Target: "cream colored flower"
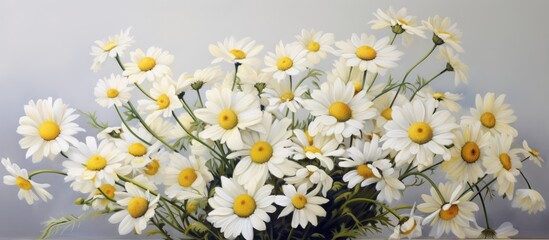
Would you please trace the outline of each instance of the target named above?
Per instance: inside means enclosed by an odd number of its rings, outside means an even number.
[[[103,107],[109,108],[113,106],[121,107],[121,106],[129,101],[131,97],[131,92],[134,87],[128,86],[129,82],[128,82],[127,78],[117,75],[112,74],[109,78],[100,79],[97,84],[95,88],[94,93],[96,98],[96,102]]]
[[[127,192],[116,192],[115,196],[119,205],[125,208],[115,213],[109,218],[109,222],[115,224],[120,222],[118,230],[120,235],[125,235],[129,233],[133,230],[139,235],[147,226],[149,219],[155,215],[155,210],[160,196],[154,196],[148,191],[144,192],[132,183],[125,183],[125,188]]]
[[[92,51],[90,55],[94,56],[93,63],[90,69],[95,72],[99,71],[101,64],[108,58],[106,57],[114,58],[118,56],[123,56],[125,49],[135,42],[132,36],[128,36],[131,28],[125,30],[121,30],[119,34],[117,34],[113,37],[109,36],[106,40],[98,40],[94,42],[97,45],[91,47]]]
[[[498,195],[502,196],[505,194],[508,199],[513,199],[514,188],[516,181],[516,176],[520,175],[519,169],[522,168],[522,163],[518,155],[520,151],[519,149],[511,149],[513,138],[512,136],[505,134],[500,135],[496,135],[488,151],[486,158],[483,162],[487,174],[492,174],[496,179],[497,177],[496,187]]]
[[[178,78],[177,83],[177,92],[181,92],[191,90],[197,90],[202,88],[206,85],[212,85],[217,82],[223,78],[223,73],[219,65],[214,67],[208,67],[201,69],[196,70],[193,75],[183,74]]]
[[[417,97],[423,99],[431,99],[431,98],[436,100],[436,105],[437,110],[439,109],[444,110],[448,110],[452,112],[460,112],[461,108],[460,104],[456,101],[462,100],[463,96],[461,94],[457,94],[448,92],[437,92],[433,91],[433,89],[429,87],[426,87],[417,93]]]
[[[525,156],[523,157],[527,157],[539,167],[541,167],[544,162],[544,160],[541,156],[541,153],[535,148],[531,148],[526,141],[527,140],[523,140],[523,150],[520,152]]]
[[[155,118],[159,116],[167,118],[172,116],[172,111],[183,107],[181,102],[176,94],[176,83],[168,77],[163,77],[153,83],[153,86],[150,90],[149,96],[153,99],[148,98],[138,101],[139,109],[143,109],[148,115],[145,120],[151,121]]]
[[[492,135],[507,134],[516,137],[518,134],[517,130],[509,125],[518,119],[513,114],[513,110],[511,109],[509,104],[504,104],[505,96],[504,94],[500,95],[496,98],[494,93],[489,92],[483,98],[477,94],[475,100],[476,108],[470,108],[471,116],[462,116],[462,122],[466,124],[471,124],[475,122],[479,122],[482,124],[484,131],[489,131]]]
[[[463,52],[463,49],[461,45],[461,32],[457,28],[457,23],[452,24],[451,20],[447,17],[443,19],[437,15],[432,18],[430,16],[427,21],[422,21],[423,25],[434,34],[433,38],[433,42],[438,45],[446,43],[459,52]]]
[[[301,31],[301,35],[297,35],[296,37],[298,41],[307,52],[308,67],[311,67],[319,63],[323,59],[327,58],[327,53],[330,53],[334,51],[331,46],[334,42],[334,35],[331,33],[325,33],[321,31],[310,30],[310,31],[304,29]]]
[[[333,183],[333,179],[323,170],[313,165],[308,165],[302,168],[301,168],[296,171],[295,176],[287,177],[284,179],[288,184],[292,184],[295,186],[299,186],[303,184],[307,184],[307,188],[311,188],[315,184],[317,188],[321,188],[323,197],[327,197],[327,193],[332,187]]]
[[[314,226],[318,225],[317,217],[322,217],[326,216],[326,212],[320,205],[327,203],[329,199],[315,195],[318,193],[318,188],[308,193],[307,192],[307,184],[302,184],[297,189],[292,185],[283,185],[282,188],[284,195],[276,196],[275,203],[284,207],[280,213],[278,218],[286,216],[293,212],[291,224],[292,229],[300,226],[305,229],[309,222]]]
[[[223,42],[217,42],[217,45],[211,44],[208,46],[210,52],[215,58],[212,62],[212,64],[218,63],[224,61],[231,63],[237,63],[246,64],[253,63],[258,59],[252,58],[256,55],[263,49],[263,45],[259,45],[253,40],[247,37],[236,41],[235,37],[231,36],[230,38],[225,38]]]
[[[166,193],[169,198],[176,198],[181,201],[184,201],[190,199],[202,198],[207,197],[207,184],[214,179],[208,168],[206,166],[206,160],[205,160],[198,156],[192,156],[186,157],[178,153],[171,153],[169,156],[169,165],[165,171],[165,178],[164,183],[166,186]]]
[[[345,151],[343,149],[339,149],[339,142],[333,137],[327,136],[323,136],[319,134],[312,136],[300,129],[296,129],[294,132],[295,137],[293,138],[294,144],[293,148],[294,154],[293,159],[298,160],[307,159],[311,160],[318,159],[320,163],[320,165],[329,170],[333,170],[334,164],[333,157],[338,157],[343,155]]]
[[[406,8],[401,8],[396,12],[392,7],[388,7],[390,8],[385,12],[378,8],[374,15],[377,19],[372,20],[368,23],[372,24],[372,29],[376,29],[391,28],[392,32],[396,34],[403,34],[403,44],[407,46],[411,44],[414,35],[426,38],[424,32],[425,26],[416,26],[417,22],[417,17],[408,15]]]
[[[125,69],[123,72],[123,76],[127,76],[130,83],[136,83],[140,84],[146,79],[152,82],[153,81],[161,78],[166,75],[171,76],[172,72],[168,65],[173,64],[174,56],[163,50],[155,47],[150,47],[145,54],[142,49],[138,49],[134,52],[131,52],[130,55],[132,62],[124,64]]]
[[[414,238],[421,237],[422,233],[422,229],[421,224],[424,217],[416,216],[414,215],[415,207],[415,203],[408,216],[402,215],[403,218],[395,228],[393,232],[394,233],[390,235],[389,239],[399,239],[405,237],[409,239]]]
[[[263,69],[264,72],[273,73],[273,77],[279,81],[280,81],[288,76],[293,76],[298,74],[302,71],[305,70],[307,58],[306,57],[307,53],[302,46],[296,43],[290,44],[284,44],[281,42],[276,46],[275,53],[269,52],[267,56],[265,56],[265,64],[267,67]]]
[[[0,161],[10,175],[5,175],[3,178],[3,183],[7,185],[15,185],[19,188],[18,197],[21,200],[25,199],[26,202],[30,205],[34,203],[35,201],[40,199],[46,202],[50,199],[50,200],[54,197],[44,189],[50,187],[50,184],[45,184],[37,183],[31,180],[30,179],[26,169],[21,169],[18,165],[14,163],[12,164],[9,158],[4,158]]]
[[[545,201],[541,194],[537,191],[533,189],[516,189],[516,197],[512,203],[512,207],[519,208],[523,211],[527,211],[529,215],[530,214],[534,214],[542,211],[546,208]]]
[[[269,104],[265,109],[270,112],[277,111],[283,113],[287,109],[294,113],[301,109],[301,105],[303,101],[302,95],[308,90],[305,86],[300,86],[294,90],[291,89],[290,82],[286,80],[283,80],[278,83],[275,82],[271,84],[267,85],[268,87],[264,89],[262,96],[268,99]]]
[[[452,49],[448,47],[443,46],[439,48],[440,55],[439,55],[441,59],[442,59],[447,62],[446,68],[448,71],[452,71],[455,73],[454,76],[454,81],[456,86],[461,82],[465,84],[469,83],[468,82],[468,66],[466,65],[460,60],[458,55],[453,53]]]

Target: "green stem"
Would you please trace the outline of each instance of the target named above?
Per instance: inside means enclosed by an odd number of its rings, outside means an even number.
[[[112,202],[116,203],[116,200],[113,199],[106,195],[108,194],[104,193],[102,189],[101,188],[97,188],[98,191],[108,200]]]
[[[348,77],[346,82],[348,83],[351,77],[352,72],[353,68],[352,65],[349,69],[349,72]]]
[[[396,33],[395,32],[391,40],[390,41],[389,45],[393,45],[394,42],[398,34]]]
[[[61,152],[59,153],[64,157],[68,159],[68,157],[65,153]]]
[[[197,141],[206,147],[211,151],[217,155],[221,158],[225,158],[217,152],[210,146],[204,142],[199,138],[192,134],[189,130],[185,128],[181,122],[179,120],[175,114],[176,113],[172,111],[172,114],[176,121],[179,125],[189,136]]]
[[[190,107],[186,102],[184,99],[180,99],[180,100],[183,105],[183,107],[188,114],[192,117],[195,122],[197,122],[197,118],[194,114],[194,113]]]
[[[184,212],[185,210],[180,207],[177,203],[169,199],[168,199],[161,195],[157,192],[153,190],[130,178],[117,174],[118,178],[125,182],[129,182],[144,190],[145,190],[156,196],[159,196],[162,200],[167,202],[171,204],[171,205]]]
[[[473,200],[477,195],[481,194],[481,192],[498,179],[496,178],[495,178],[489,182],[479,190],[476,194],[472,196],[470,200]],[[464,193],[462,193],[460,197],[464,195],[467,191],[464,191]],[[479,185],[477,184],[479,183],[475,184],[475,185]]]
[[[161,200],[164,206],[167,211],[168,215],[175,225],[178,225],[176,226],[180,228],[178,229],[183,229],[183,228],[179,223],[175,217],[175,216],[170,207],[166,202],[166,201],[162,199],[163,200]]]
[[[449,70],[445,69],[444,70],[440,72],[436,75],[420,86],[416,90],[413,94],[410,99],[411,102],[412,100],[421,89],[429,84],[435,79],[447,71]]]
[[[117,54],[115,58],[118,64],[123,71],[125,71],[125,69],[122,63],[121,62],[121,61],[118,54]]]
[[[490,229],[489,220],[488,221],[488,216],[484,200],[482,196],[482,194],[479,195],[483,209],[484,214],[486,223],[488,229]],[[477,184],[475,187],[480,194],[480,190]],[[469,183],[468,185],[471,187],[472,187]]]
[[[397,97],[400,92],[405,81],[409,74],[421,63],[434,51],[437,46],[438,45],[433,45],[433,46],[427,54],[423,57],[415,64],[411,67],[405,75],[398,89],[396,94],[391,103],[390,107],[392,107]]]
[[[533,189],[532,188],[529,182],[526,177],[523,173],[522,171],[517,169],[527,184],[529,189]]]
[[[177,152],[178,152],[174,147],[170,145],[161,138],[153,131],[150,128],[141,117],[134,107],[132,103],[129,101],[128,100],[128,105],[129,105],[132,111],[135,115],[146,130],[153,136],[167,147],[172,151]]]
[[[291,229],[288,235],[287,240],[290,240],[293,234],[294,228],[291,228]]]
[[[133,84],[148,98],[154,101],[156,101],[156,99],[155,99],[148,94],[143,90],[139,84],[135,83]]]
[[[364,198],[355,198],[347,201],[339,208],[343,209],[346,206],[351,203],[357,202],[361,202],[361,201],[365,202],[369,202],[380,206],[392,214],[399,220],[401,219],[401,217],[397,212],[386,205],[382,203],[372,199]]]
[[[174,225],[176,224],[172,223],[160,213],[157,210],[157,214],[154,215],[157,216],[160,218],[161,218],[162,222],[166,223],[178,231],[182,232],[184,231],[183,229],[176,226]],[[163,235],[166,237],[169,237],[160,226],[160,225],[157,226],[162,233],[163,231]],[[153,220],[152,217],[151,220]],[[172,238],[167,238],[170,239]]]
[[[142,142],[150,146],[152,144],[147,141],[146,141],[137,135],[130,127],[124,119],[119,110],[117,106],[115,104],[114,106],[115,108],[119,116],[119,117],[124,125],[128,130],[131,133]]]
[[[199,90],[197,89],[196,88],[197,95],[202,108],[204,107],[204,104]]]
[[[366,69],[363,73],[362,84],[361,82],[361,87],[364,88],[365,84],[366,77],[367,75],[367,71]],[[370,88],[373,83],[372,81],[372,84],[371,83],[367,90],[371,89]]]
[[[235,74],[233,80],[232,89],[231,89],[233,92],[236,85],[237,75],[239,67],[242,64],[238,62],[235,62]]]
[[[413,172],[404,175],[399,178],[402,179],[402,180],[409,176],[414,175],[420,176],[422,177],[430,183],[437,193],[439,197],[442,202],[446,202],[446,201],[442,194],[436,185],[429,177],[422,173],[418,172]]]
[[[291,75],[289,75],[290,85],[290,90],[293,89],[293,79]]]
[[[29,174],[28,179],[30,180],[33,176],[45,173],[51,173],[67,176],[67,174],[63,172],[55,170],[39,170],[35,171]]]

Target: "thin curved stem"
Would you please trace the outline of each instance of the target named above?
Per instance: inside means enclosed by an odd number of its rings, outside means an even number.
[[[517,169],[527,184],[529,189],[533,189],[532,188],[529,182],[526,177],[523,173],[522,171]]]
[[[33,176],[45,173],[51,173],[67,176],[67,174],[63,172],[55,170],[39,170],[35,171],[29,174],[28,179],[30,180]]]
[[[479,195],[483,209],[484,214],[486,223],[488,229],[490,229],[489,220],[488,221],[488,216],[484,200],[485,199],[481,196],[483,195]],[[475,186],[478,192],[480,192],[480,190],[478,186],[479,185]],[[473,187],[469,184],[467,184],[471,187]]]
[[[175,114],[176,113],[172,111],[172,114],[176,121],[183,130],[192,138],[200,143],[206,147],[211,151],[217,155],[221,158],[224,158],[224,156],[223,156],[210,146],[204,142],[199,138],[192,134],[189,130],[184,127]]]
[[[129,101],[128,100],[128,105],[129,105],[132,111],[135,115],[146,130],[153,136],[171,150],[171,151],[178,152],[176,149],[161,138],[153,131],[150,128],[141,117],[134,107],[132,103]]]
[[[115,58],[118,64],[123,71],[125,71],[125,68],[121,62],[121,61],[118,54],[117,54]]]
[[[204,104],[199,90],[197,89],[196,88],[197,95],[202,108],[204,107]]]
[[[418,172],[411,172],[413,173],[409,173],[402,176],[401,177],[402,180],[409,176],[414,175],[420,176],[422,177],[430,183],[437,193],[439,197],[442,202],[446,202],[446,201],[442,194],[436,185],[429,177],[422,173]]]
[[[445,69],[443,70],[426,82],[420,86],[416,90],[413,94],[410,99],[411,102],[413,99],[420,90],[424,87],[428,85],[434,80],[441,75],[447,71],[449,70]]]
[[[351,203],[364,201],[362,202],[369,202],[378,205],[382,207],[386,210],[392,214],[399,220],[401,219],[401,217],[397,212],[386,205],[382,203],[372,199],[364,198],[353,198],[355,199],[351,199],[345,202],[341,207],[342,208],[346,206]]]
[[[197,121],[197,117],[194,114],[194,113],[190,107],[186,102],[184,99],[180,99],[180,100],[183,105],[183,107],[187,113],[192,117],[195,122]]]
[[[143,90],[139,84],[135,83],[133,84],[148,98],[154,101],[156,101],[156,99],[155,99],[148,94]]]
[[[238,62],[235,62],[235,74],[233,80],[233,82],[231,90],[234,91],[234,89],[236,85],[237,75],[239,67],[242,64]]]
[[[498,179],[496,178],[495,178],[493,179],[480,189],[481,190],[476,193],[476,194],[472,196],[470,200],[473,200],[477,195],[481,194],[481,192]],[[463,192],[465,193],[462,193],[460,197],[464,195],[467,191]],[[479,183],[475,184],[476,185]]]
[[[119,117],[124,125],[128,130],[133,135],[141,141],[146,144],[150,146],[152,144],[150,143],[139,136],[133,131],[124,119],[119,110],[117,106],[115,104],[114,106],[117,112]]]

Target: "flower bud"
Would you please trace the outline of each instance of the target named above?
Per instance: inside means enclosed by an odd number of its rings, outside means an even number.
[[[198,90],[201,89],[204,83],[203,81],[199,81],[192,83],[191,86],[194,90]]]
[[[445,43],[443,39],[442,39],[438,36],[435,34],[433,34],[432,40],[435,44],[435,45],[439,46],[437,45],[441,45]]]

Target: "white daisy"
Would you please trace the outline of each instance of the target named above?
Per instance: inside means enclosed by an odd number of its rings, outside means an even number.
[[[209,125],[198,135],[202,138],[214,140],[221,140],[221,144],[226,143],[229,148],[233,150],[238,150],[243,148],[243,144],[241,135],[241,131],[248,129],[259,131],[263,131],[260,124],[263,114],[260,108],[258,98],[254,95],[242,92],[234,92],[227,88],[215,87],[205,92],[207,100],[205,104],[205,108],[197,109],[194,112],[197,117]]]
[[[127,78],[117,75],[112,74],[109,78],[100,79],[97,84],[94,91],[96,101],[100,106],[109,108],[115,105],[120,107],[124,104],[130,100],[133,87],[127,85],[129,84]]]
[[[283,79],[287,76],[291,76],[299,74],[301,71],[305,70],[307,58],[306,57],[307,53],[301,45],[295,43],[293,44],[284,44],[281,42],[276,46],[275,53],[269,52],[267,56],[265,56],[265,64],[267,67],[263,69],[264,72],[273,73],[273,77],[279,81]]]
[[[422,233],[421,222],[422,224],[423,217],[417,216],[414,215],[415,207],[415,203],[408,217],[405,214],[397,226],[395,226],[394,232],[390,235],[389,239],[399,239],[405,237],[409,239],[414,238],[421,237]]]
[[[508,239],[513,236],[518,235],[519,231],[513,227],[513,225],[509,222],[504,222],[496,229],[483,229],[479,227],[478,231],[476,232],[480,231],[480,234],[473,235],[469,236],[472,238],[493,239]]]
[[[83,193],[88,193],[106,183],[113,185],[119,180],[117,173],[125,175],[131,171],[128,167],[122,168],[124,157],[119,152],[115,145],[106,139],[97,144],[95,137],[86,137],[86,143],[80,142],[73,147],[71,147],[67,153],[69,160],[64,161],[63,165],[67,170],[66,182],[72,182],[71,185],[74,191],[79,191]]]
[[[169,198],[176,198],[181,201],[191,199],[207,197],[207,190],[206,188],[208,183],[213,180],[213,175],[211,174],[206,166],[206,161],[200,157],[191,155],[188,158],[178,153],[171,153],[169,156],[170,161],[165,172],[165,178],[164,183],[166,187],[166,193]]]
[[[496,98],[494,93],[489,92],[483,98],[477,94],[475,100],[476,108],[470,108],[471,116],[463,116],[462,121],[467,124],[471,124],[474,122],[479,122],[482,124],[484,131],[489,131],[492,135],[503,134],[508,134],[514,137],[518,135],[518,131],[509,125],[515,121],[516,121],[516,117],[513,113],[513,111],[508,104],[504,104],[505,96],[504,94],[500,95]]]
[[[179,92],[183,91],[187,91],[191,89],[196,90],[200,89],[206,84],[210,84],[212,85],[223,78],[223,73],[219,65],[214,67],[208,67],[201,69],[196,69],[193,75],[183,74],[178,78],[177,83],[177,89]]]
[[[391,28],[392,32],[396,34],[403,34],[403,44],[407,46],[411,44],[414,35],[421,36],[419,37],[425,38],[424,29],[426,29],[422,26],[416,26],[417,21],[417,17],[408,15],[406,8],[402,8],[395,12],[393,8],[389,6],[389,9],[385,12],[378,8],[374,15],[377,19],[372,20],[368,23],[372,24],[372,29],[376,30],[386,28]]]
[[[263,119],[262,124],[267,131],[264,133],[250,132],[242,135],[243,143],[243,148],[226,156],[231,159],[243,156],[235,167],[233,174],[235,180],[240,184],[247,188],[252,189],[263,185],[270,174],[278,178],[294,175],[296,170],[300,166],[288,158],[292,153],[290,147],[293,143],[289,139],[292,134],[288,129],[291,123],[289,119],[285,118],[281,120],[273,120],[272,114],[265,113]]]
[[[513,200],[512,205],[513,208],[519,208],[523,211],[527,211],[529,215],[530,214],[534,214],[542,211],[546,208],[545,201],[541,194],[537,191],[533,189],[516,189],[516,198]]]
[[[334,35],[331,33],[324,33],[321,31],[310,30],[310,32],[304,29],[301,31],[301,35],[297,35],[296,37],[298,41],[307,52],[307,59],[310,67],[319,63],[323,59],[327,57],[327,53],[330,53],[334,51],[331,46],[334,42]]]
[[[214,227],[219,228],[224,233],[224,237],[233,239],[241,235],[247,240],[254,239],[254,229],[261,231],[266,231],[266,226],[265,222],[270,222],[270,218],[268,214],[276,211],[276,207],[272,205],[275,200],[275,196],[270,195],[273,189],[273,185],[265,185],[257,189],[246,189],[237,183],[236,180],[221,176],[221,183],[222,187],[215,187],[215,195],[208,200],[209,205],[214,209],[208,213],[207,220],[212,223]]]
[[[461,32],[457,28],[457,23],[452,24],[450,18],[447,17],[443,19],[437,15],[432,18],[430,16],[427,21],[422,21],[423,25],[434,34],[433,37],[433,41],[436,45],[440,45],[446,43],[459,52],[463,52],[463,48],[461,46]]]
[[[318,225],[317,217],[324,217],[327,213],[320,205],[327,203],[329,199],[315,195],[318,193],[318,188],[307,194],[307,184],[302,184],[297,189],[292,185],[283,185],[282,188],[284,195],[276,196],[275,203],[284,207],[278,217],[279,218],[286,216],[293,212],[291,225],[293,229],[299,226],[305,229],[309,222],[314,226]]]
[[[19,188],[18,194],[18,198],[21,200],[25,199],[25,200],[30,206],[35,201],[40,199],[46,202],[54,197],[44,189],[51,186],[48,184],[43,184],[32,181],[29,177],[26,169],[21,169],[18,165],[14,163],[12,164],[9,158],[4,158],[0,161],[10,175],[5,175],[3,178],[3,183],[6,185],[17,185]]]
[[[402,106],[393,106],[392,111],[392,120],[385,124],[386,134],[382,136],[383,145],[383,149],[391,149],[399,151],[395,158],[395,162],[397,167],[413,161],[413,164],[418,166],[418,170],[422,170],[432,165],[435,154],[442,155],[444,160],[450,159],[451,155],[449,150],[444,146],[452,144],[452,141],[455,136],[452,132],[458,126],[450,112],[443,110],[434,113],[435,107],[435,100],[431,100],[424,101],[415,100]]]
[[[32,100],[24,107],[26,116],[20,117],[17,132],[23,136],[19,143],[22,149],[27,149],[26,158],[32,157],[32,162],[40,162],[45,156],[53,160],[55,156],[62,152],[68,151],[70,144],[74,145],[79,142],[73,135],[85,130],[73,122],[80,115],[74,114],[75,109],[70,108],[59,99],[53,100],[51,97],[47,99],[39,99],[36,103]]]
[[[329,137],[318,134],[313,137],[308,134],[307,132],[300,129],[297,129],[293,131],[295,136],[292,140],[294,141],[294,145],[292,148],[294,152],[293,159],[297,160],[301,160],[306,158],[312,160],[317,159],[320,161],[320,165],[324,167],[329,170],[333,170],[334,164],[332,157],[338,157],[344,154],[345,150],[339,149],[339,144],[334,137]]]
[[[138,101],[140,109],[144,109],[147,114],[149,115],[145,118],[149,120],[156,118],[157,116],[161,116],[165,118],[172,116],[172,111],[182,107],[182,104],[176,94],[175,83],[174,81],[167,77],[162,77],[159,81],[155,81],[152,88],[150,90],[150,95],[153,99],[148,98]]]
[[[262,84],[264,88],[267,84],[272,84],[277,81],[275,81],[272,73],[263,72],[259,69],[257,69],[254,67],[246,65],[239,66],[239,70],[238,75],[240,82],[240,84],[246,86],[251,86],[255,87],[257,83],[258,84]],[[232,79],[230,79],[231,83],[232,85]]]
[[[135,42],[132,36],[128,36],[131,28],[125,30],[121,30],[119,34],[118,34],[113,37],[109,36],[107,40],[98,40],[94,42],[97,46],[91,46],[92,51],[90,55],[94,56],[93,63],[90,69],[95,72],[99,71],[102,63],[109,57],[114,58],[117,56],[123,56],[125,49]]]
[[[107,183],[100,185],[99,189],[92,191],[88,199],[91,199],[92,201],[91,205],[93,209],[102,211],[108,209],[114,209],[116,206],[115,202],[110,201],[115,199],[115,192],[120,191],[117,187]],[[108,198],[105,197],[106,194]]]
[[[263,45],[256,44],[256,42],[247,37],[239,40],[237,40],[232,36],[228,38],[225,38],[223,42],[218,42],[217,45],[211,44],[208,46],[210,52],[215,58],[212,62],[212,64],[218,63],[224,60],[225,61],[231,63],[239,63],[243,64],[254,63],[256,59],[252,58],[259,53],[263,49]]]
[[[404,184],[394,176],[393,177],[394,171],[390,160],[386,158],[388,154],[388,151],[383,151],[379,146],[379,137],[375,134],[371,142],[361,142],[352,147],[347,150],[349,158],[342,158],[343,161],[339,162],[339,166],[345,168],[355,168],[345,174],[342,179],[343,181],[348,183],[348,187],[351,188],[360,183],[361,188],[372,184],[376,184],[376,190],[380,191],[377,198],[380,201],[392,202],[393,199],[397,200],[400,199],[401,195],[400,191],[405,188]]]
[[[397,50],[395,46],[389,45],[389,40],[388,36],[377,41],[374,35],[361,34],[360,36],[353,34],[350,40],[336,42],[335,44],[339,49],[340,56],[346,59],[346,65],[349,66],[357,67],[362,71],[367,71],[370,73],[377,73],[384,75],[389,68],[393,68],[397,66],[396,61],[398,61],[403,54],[403,53]]]
[[[146,178],[148,182],[151,182],[155,184],[159,184],[163,182],[168,165],[170,161],[168,151],[161,150],[153,152],[149,155],[151,160],[145,167],[141,169],[141,175]]]
[[[453,141],[454,147],[450,149],[452,158],[442,163],[441,168],[446,173],[446,177],[451,180],[463,183],[465,182],[474,183],[485,174],[482,163],[487,157],[492,138],[490,134],[482,132],[480,128],[480,124],[476,124],[472,125],[464,125],[459,130],[454,132],[456,136]]]
[[[452,112],[459,112],[461,108],[460,104],[456,102],[460,100],[464,97],[460,94],[456,94],[448,92],[435,92],[431,87],[426,87],[417,93],[417,97],[423,99],[428,99],[432,98],[436,100],[436,105],[437,110],[439,109],[444,110],[448,110]]]
[[[317,188],[321,188],[321,192],[324,197],[326,197],[328,192],[332,187],[333,183],[333,179],[323,170],[313,165],[308,165],[302,168],[301,168],[296,171],[295,176],[287,177],[284,179],[288,184],[292,184],[295,186],[299,186],[303,184],[307,184],[307,188],[311,188],[313,185],[317,185]]]
[[[380,114],[376,117],[375,122],[376,127],[381,128],[383,131],[383,126],[389,121],[393,119],[392,116],[392,106],[401,106],[408,102],[406,95],[400,94],[395,98],[396,91],[390,91],[373,100],[373,107],[377,109]],[[394,103],[393,101],[394,98]]]
[[[500,135],[496,135],[490,147],[486,158],[483,162],[487,174],[493,174],[496,179],[497,177],[496,187],[498,195],[502,196],[505,194],[509,199],[513,199],[514,187],[516,180],[516,176],[520,173],[518,169],[522,168],[522,163],[518,155],[520,151],[519,149],[511,149],[513,138],[512,136],[505,134]]]
[[[332,71],[327,74],[327,81],[331,83],[337,80],[342,80],[345,84],[351,82],[355,88],[355,94],[363,89],[362,83],[364,71],[362,71],[356,67],[347,67],[345,58],[340,58],[334,62]],[[369,85],[373,79],[371,78],[375,75],[369,74],[371,75],[367,75],[367,79],[365,81],[365,85],[369,86]]]
[[[100,140],[108,139],[111,140],[119,140],[124,137],[123,136],[124,132],[122,127],[108,127],[104,129],[97,134],[97,139]]]
[[[454,81],[456,86],[461,82],[465,84],[469,83],[468,82],[468,66],[463,63],[459,58],[458,54],[454,54],[451,48],[443,46],[439,48],[440,55],[439,55],[441,59],[442,59],[447,62],[446,68],[448,71],[452,71],[455,73],[454,76]]]
[[[308,127],[309,134],[313,136],[319,134],[327,136],[334,136],[338,142],[342,142],[343,138],[347,138],[353,135],[360,135],[360,130],[363,128],[366,121],[375,117],[377,113],[376,109],[371,107],[374,104],[365,96],[367,92],[361,91],[355,95],[355,89],[352,83],[344,84],[342,80],[336,81],[332,84],[326,83],[322,84],[320,90],[313,90],[312,99],[304,100],[304,108],[310,111],[312,115],[316,117]]]
[[[541,153],[535,148],[531,148],[526,141],[527,140],[523,140],[523,148],[521,152],[524,156],[525,157],[527,157],[539,167],[541,167],[544,162],[544,160],[541,156]]]
[[[167,75],[171,75],[172,73],[171,69],[168,66],[174,61],[174,56],[163,50],[155,47],[150,47],[145,54],[140,48],[135,51],[136,52],[131,52],[130,55],[132,62],[124,64],[125,70],[123,71],[123,75],[128,77],[129,83],[136,83],[141,84],[145,79],[152,81],[159,79]]]
[[[109,218],[109,222],[115,224],[120,222],[118,230],[120,235],[124,235],[130,233],[133,229],[139,235],[147,226],[148,220],[155,215],[155,210],[160,196],[151,195],[149,191],[145,192],[131,183],[126,182],[125,185],[126,192],[116,192],[117,203],[121,206],[126,208],[115,213]]]
[[[301,109],[301,105],[304,99],[301,97],[307,90],[305,86],[300,86],[296,89],[293,92],[290,85],[290,82],[286,80],[283,80],[278,83],[274,82],[274,83],[268,85],[264,90],[262,97],[268,98],[269,104],[265,109],[270,112],[277,111],[283,113],[287,109],[294,113]]]
[[[155,152],[156,149],[158,149],[161,143],[158,141],[153,141],[153,137],[146,129],[142,128],[131,128],[131,131],[140,137],[138,138],[133,134],[128,129],[124,127],[123,130],[125,132],[123,141],[120,141],[117,145],[121,152],[124,157],[124,164],[130,166],[133,173],[137,173],[143,168],[151,161],[150,154]]]
[[[465,238],[466,230],[471,228],[470,224],[472,223],[476,224],[474,212],[479,210],[478,206],[473,202],[469,201],[473,194],[473,192],[469,191],[459,198],[463,186],[450,183],[439,183],[438,188],[444,198],[442,200],[432,186],[430,191],[431,195],[422,194],[422,199],[426,202],[418,205],[418,210],[425,213],[431,213],[423,221],[423,225],[430,223],[432,227],[429,236],[437,238],[441,237],[444,234],[451,232],[459,238]]]

